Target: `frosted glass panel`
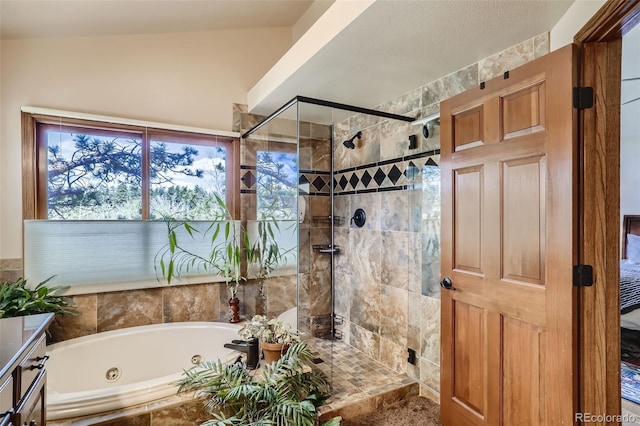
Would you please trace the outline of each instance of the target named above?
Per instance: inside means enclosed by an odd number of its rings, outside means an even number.
[[[150,281],[145,287],[165,285],[157,282],[154,267],[154,256],[167,242],[167,225],[161,221],[61,221],[29,220],[24,223],[24,268],[25,276],[33,286],[53,275],[57,275],[50,285],[75,286],[101,286],[101,291],[105,291],[105,284],[127,283],[139,281]],[[181,226],[178,230],[178,240],[182,245],[190,247],[195,253],[204,255],[208,253],[211,245],[210,236],[204,239],[196,238],[192,239]],[[212,222],[194,222],[198,228],[205,229]],[[221,281],[220,276],[206,281]],[[239,221],[235,221],[235,226],[240,227]],[[66,293],[74,294],[73,288]],[[129,288],[120,285],[117,289]],[[131,286],[130,288],[140,288],[140,286]]]

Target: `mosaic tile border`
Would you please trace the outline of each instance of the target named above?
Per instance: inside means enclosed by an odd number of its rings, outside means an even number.
[[[318,193],[330,195],[331,189],[331,172],[327,171],[307,170],[299,170],[299,185],[309,184],[309,191],[302,191],[300,192],[311,194],[318,194]]]
[[[333,183],[335,196],[361,193],[377,192],[414,189],[421,181],[421,169],[426,166],[439,167],[440,157],[440,149],[431,151],[359,166],[338,171],[334,175]]]
[[[319,170],[301,170],[299,172],[298,185],[309,185],[309,190],[300,190],[300,195],[310,195],[329,196],[331,191],[331,172]],[[241,165],[240,189],[241,194],[256,194],[257,174],[257,170],[256,166],[245,165]]]

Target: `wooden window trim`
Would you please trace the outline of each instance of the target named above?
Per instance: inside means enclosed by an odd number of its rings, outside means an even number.
[[[150,139],[170,142],[174,142],[178,139],[191,144],[212,146],[224,146],[227,150],[226,186],[227,192],[226,204],[234,220],[239,218],[240,211],[239,194],[239,177],[240,139],[228,136],[205,134],[193,132],[183,132],[157,128],[107,123],[96,121],[65,118],[22,112],[22,195],[23,219],[47,219],[47,195],[46,191],[47,169],[47,157],[46,146],[38,145],[38,139],[44,143],[44,138],[37,134],[40,128],[42,132],[48,127],[59,126],[63,129],[69,129],[86,128],[111,135],[120,131],[124,137],[128,136],[142,139],[143,148],[142,152],[144,165],[148,162],[148,155]],[[143,218],[149,218],[149,179],[147,167],[143,167],[142,186],[142,192],[147,199],[143,201]],[[42,123],[46,126],[37,126]]]

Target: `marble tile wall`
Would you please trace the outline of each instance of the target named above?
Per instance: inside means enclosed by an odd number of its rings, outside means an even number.
[[[334,149],[334,186],[335,190],[334,215],[351,217],[356,208],[364,208],[367,214],[367,222],[363,228],[354,227],[347,222],[335,228],[335,242],[345,248],[335,261],[335,311],[347,320],[342,328],[345,341],[396,372],[405,373],[420,382],[423,393],[437,400],[439,396],[440,346],[440,293],[439,289],[440,261],[440,219],[439,126],[435,126],[433,134],[428,139],[423,137],[420,129],[405,123],[358,114],[334,125],[335,140],[344,140],[361,131],[363,138],[354,140],[357,148],[350,150],[337,143]],[[380,105],[376,109],[419,118],[439,111],[439,102],[545,54],[549,52],[549,35],[544,33],[420,87]],[[417,363],[413,365],[407,362],[407,347],[417,351]],[[408,137],[414,133],[418,138],[418,149],[409,149]]]
[[[57,315],[50,328],[50,337],[48,343],[53,343],[100,332],[142,325],[187,321],[209,321],[222,319],[226,317],[228,294],[224,283],[169,286],[159,288],[78,295],[68,297],[78,315]]]
[[[0,259],[0,282],[9,281],[9,282],[14,281],[23,276],[23,260],[20,258],[14,258],[12,259]]]
[[[111,426],[156,426],[179,425],[199,425],[212,417],[204,408],[204,401],[200,399],[195,399],[189,394],[181,394],[119,410],[112,411],[102,414],[71,418],[65,420],[47,421],[48,426],[71,426],[88,425]]]

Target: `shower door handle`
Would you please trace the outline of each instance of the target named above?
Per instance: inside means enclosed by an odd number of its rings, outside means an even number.
[[[450,290],[455,290],[455,288],[453,286],[452,281],[449,277],[445,277],[440,283],[440,286],[445,289]]]

